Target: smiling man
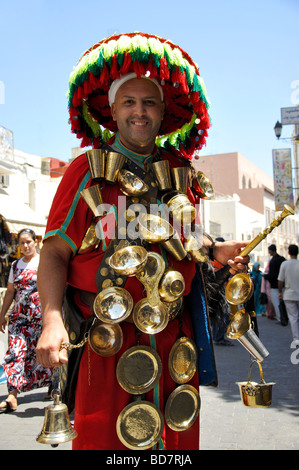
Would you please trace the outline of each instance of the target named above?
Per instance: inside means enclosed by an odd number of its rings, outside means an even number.
[[[184,200],[195,206],[199,204],[199,197],[193,186],[192,155],[203,146],[209,125],[208,102],[203,82],[196,65],[184,51],[169,41],[143,33],[130,33],[105,39],[88,50],[82,57],[70,78],[69,99],[69,110],[72,129],[82,141],[82,145],[104,150],[108,156],[115,153],[120,161],[124,161],[124,169],[134,172],[149,182],[146,192],[140,198],[127,191],[127,206],[118,207],[119,196],[124,197],[120,183],[92,176],[86,152],[74,160],[63,177],[52,204],[42,250],[38,276],[38,284],[43,314],[43,331],[37,350],[39,360],[44,366],[57,367],[68,364],[68,381],[63,395],[71,409],[75,407],[75,426],[78,436],[73,442],[73,449],[99,449],[114,450],[154,448],[172,450],[199,449],[198,385],[216,385],[217,381],[204,284],[207,280],[203,273],[201,264],[185,254],[182,260],[164,249],[161,243],[146,243],[142,238],[135,242],[145,248],[148,257],[159,254],[166,267],[172,268],[178,276],[183,276],[185,289],[176,303],[159,301],[160,310],[166,311],[164,328],[151,334],[138,328],[133,315],[120,322],[120,347],[112,354],[95,351],[88,339],[95,320],[94,299],[108,287],[122,288],[124,297],[131,296],[135,308],[139,302],[147,299],[147,291],[137,277],[122,278],[110,267],[109,258],[119,247],[120,240],[110,239],[104,228],[103,217],[94,214],[81,195],[82,191],[97,186],[104,202],[114,207],[117,214],[109,213],[111,223],[126,215],[131,203],[143,204],[146,211],[152,203],[158,204],[164,194],[154,177],[153,164],[162,162],[174,168],[187,170],[188,184]],[[197,344],[198,361],[187,381],[194,395],[192,414],[181,421],[182,429],[176,429],[165,416],[178,386],[169,371],[169,353],[181,335],[191,339]],[[131,378],[134,383],[152,370],[151,361],[157,360],[153,370],[161,369],[161,377],[149,381],[152,385],[144,391],[144,399],[133,404],[133,397],[116,372],[131,348],[147,352],[146,367],[139,362],[132,369],[138,374]],[[215,244],[206,236],[202,249],[223,264],[230,264],[232,274],[243,269],[250,259],[237,256],[247,243],[233,241]],[[67,354],[66,348],[69,341],[78,347]],[[126,239],[121,241],[131,245],[130,235],[126,234]],[[95,235],[95,225],[103,227]],[[145,423],[137,417],[147,415]]]

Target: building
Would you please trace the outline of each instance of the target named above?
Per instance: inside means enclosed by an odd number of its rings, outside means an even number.
[[[275,213],[274,186],[273,179],[238,152],[233,153],[199,156],[193,161],[196,169],[202,171],[212,183],[215,195],[213,199],[204,201],[202,213],[205,229],[215,238],[220,236],[227,240],[233,239],[240,240],[252,240],[262,231],[266,228],[279,213]],[[276,244],[278,252],[287,258],[287,249],[290,243],[298,243],[299,224],[297,216],[292,216],[287,218],[276,228],[251,252],[251,262],[259,261],[263,269],[269,258],[268,247],[271,243]]]

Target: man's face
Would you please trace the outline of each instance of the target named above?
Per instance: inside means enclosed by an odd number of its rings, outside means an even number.
[[[164,112],[164,104],[161,100],[160,92],[155,84],[149,80],[136,78],[128,81],[123,84],[116,93],[115,102],[111,106],[112,117],[117,123],[121,141],[127,148],[140,154],[147,154],[153,151],[155,140],[160,127]]]

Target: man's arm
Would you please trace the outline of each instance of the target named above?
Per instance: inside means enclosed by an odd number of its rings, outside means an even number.
[[[36,349],[37,360],[46,367],[55,367],[67,362],[67,355],[64,349],[60,351],[61,342],[69,342],[68,335],[64,327],[62,316],[62,305],[69,263],[72,251],[68,245],[58,236],[53,236],[45,241],[41,251],[37,282],[41,305],[43,321],[43,330]]]

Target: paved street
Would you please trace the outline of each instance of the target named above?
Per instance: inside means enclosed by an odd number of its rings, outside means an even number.
[[[299,450],[299,364],[291,364],[291,353],[299,362],[299,350],[290,349],[291,339],[290,327],[282,327],[262,316],[258,321],[260,333],[260,338],[271,354],[262,363],[264,375],[266,382],[277,382],[273,387],[273,398],[272,405],[267,408],[249,408],[244,406],[241,401],[238,388],[235,382],[247,380],[250,362],[249,355],[242,345],[238,341],[234,341],[234,347],[215,346],[215,350],[219,375],[219,388],[201,387],[201,450]],[[41,389],[19,395],[19,405],[17,411],[11,414],[0,414],[0,450],[71,450],[71,443],[62,444],[56,449],[46,445],[38,444],[35,440],[42,428],[44,417],[44,408],[50,404],[43,399],[48,389]],[[0,385],[0,400],[6,398],[6,385]],[[259,373],[257,365],[253,370],[252,379],[259,382]]]

